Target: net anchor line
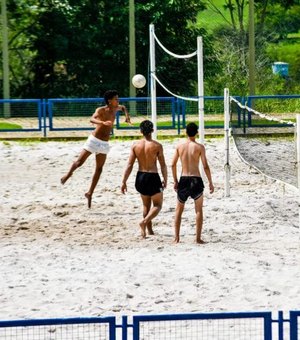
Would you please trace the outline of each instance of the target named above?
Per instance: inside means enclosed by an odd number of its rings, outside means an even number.
[[[234,98],[235,97],[230,96],[230,100],[234,102],[242,109],[244,109],[257,115],[261,117],[270,121],[275,121],[282,124],[292,125],[292,126],[296,127],[296,123],[289,121],[284,120],[269,116],[269,115],[261,113],[247,106],[242,104]]]
[[[179,55],[174,53],[170,51],[166,48],[163,45],[159,40],[156,35],[154,31],[153,34],[153,35],[159,46],[167,53],[176,58],[181,59],[185,59],[193,57],[197,55],[197,50],[189,54],[183,55]]]
[[[197,98],[191,97],[186,97],[175,94],[163,85],[161,81],[158,79],[154,73],[152,73],[152,77],[159,83],[164,90],[173,96],[177,98],[189,101],[193,101],[198,102],[199,98],[202,98],[198,96]]]

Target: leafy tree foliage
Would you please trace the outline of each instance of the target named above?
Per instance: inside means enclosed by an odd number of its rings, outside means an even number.
[[[249,86],[248,82],[249,78],[248,69],[249,50],[248,45],[248,2],[239,0],[225,0],[225,10],[229,12],[229,18],[224,16],[218,8],[213,6],[213,0],[208,0],[211,8],[215,8],[215,12],[224,17],[224,24],[218,27],[214,32],[214,46],[218,61],[221,63],[220,73],[216,75],[214,83],[208,84],[210,93],[219,93],[225,85],[231,88],[232,93],[239,95],[247,95]],[[271,65],[274,60],[271,59],[271,55],[267,53],[267,48],[270,42],[277,42],[283,39],[286,39],[288,34],[298,32],[300,28],[300,7],[298,0],[256,0],[255,7],[256,34],[255,38],[256,62],[256,83],[257,93],[265,93],[266,88],[271,91],[277,91],[278,86],[273,85],[279,84],[278,80],[271,72]],[[284,93],[284,87],[286,91],[292,91],[294,79],[284,79],[280,83],[280,88],[277,93]],[[264,74],[263,78],[260,74]],[[267,86],[272,83],[272,86]]]
[[[128,88],[129,68],[129,43],[128,39],[129,23],[129,15],[128,0],[104,0],[8,0],[10,16],[9,22],[16,35],[23,30],[26,43],[23,47],[28,49],[28,57],[24,66],[26,70],[26,77],[18,76],[19,82],[14,91],[15,96],[46,98],[53,97],[92,97],[101,95],[109,88],[117,88],[122,96],[126,96],[130,93]],[[154,22],[157,34],[167,42],[169,48],[178,52],[195,50],[197,35],[205,36],[205,30],[197,28],[196,23],[197,13],[204,8],[203,2],[196,0],[166,0],[149,2],[144,0],[135,0],[136,14],[136,56],[137,72],[147,75],[148,71],[149,49],[149,24]],[[207,72],[214,72],[214,64],[210,62],[207,66]],[[211,51],[211,43],[205,38],[205,47]],[[23,18],[25,6],[28,10],[27,21]],[[192,82],[183,85],[187,88],[195,86]],[[192,67],[185,72],[191,74],[195,71]],[[12,27],[12,22],[22,22]],[[31,18],[33,9],[35,13]]]
[[[102,96],[103,92],[109,88],[117,88],[122,96],[128,96],[129,70],[129,4],[127,0],[7,0],[9,17],[9,42],[11,85],[11,97],[36,98],[63,97],[87,97]],[[237,94],[246,95],[248,90],[248,2],[240,0],[225,0],[225,9],[230,13],[229,19],[224,17],[224,25],[218,28],[211,37],[203,28],[198,26],[196,20],[199,12],[205,9],[205,1],[193,0],[165,0],[157,1],[135,0],[136,34],[136,58],[137,72],[148,76],[149,64],[149,24],[154,23],[156,35],[168,49],[178,54],[186,54],[195,50],[197,36],[202,36],[204,43],[204,64],[205,94],[210,95],[219,95],[223,93],[223,87],[228,86]],[[258,74],[264,73],[266,77],[256,77],[259,91],[266,89],[266,82],[270,83],[273,76],[270,72],[272,61],[266,52],[270,41],[276,42],[286,38],[289,33],[298,32],[300,27],[300,8],[298,0],[256,0],[255,4],[256,22],[256,65]],[[187,61],[170,60],[166,55],[161,54],[157,64],[158,70],[170,84],[172,92],[186,95],[196,94],[196,65]],[[281,87],[290,90],[291,82],[284,80]],[[295,80],[299,80],[299,67],[294,67]],[[158,86],[158,95],[166,95],[165,91]],[[139,95],[147,95],[144,89],[139,91]],[[207,0],[212,8],[214,0]],[[222,15],[220,9],[215,7],[216,12]]]
[[[12,96],[18,96],[20,88],[26,84],[30,83],[31,76],[30,67],[30,63],[35,54],[35,52],[32,47],[32,36],[29,32],[30,27],[35,26],[37,21],[38,11],[37,1],[33,0],[13,0],[7,1],[7,5],[9,28],[9,47],[10,69],[10,83]]]

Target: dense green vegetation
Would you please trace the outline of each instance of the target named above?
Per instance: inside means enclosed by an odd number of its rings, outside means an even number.
[[[123,97],[129,96],[129,37],[128,0],[59,0],[7,0],[9,35],[10,72],[11,80],[11,98],[99,97],[109,88],[117,88]],[[149,75],[149,23],[155,24],[155,32],[168,49],[178,54],[185,54],[195,50],[197,36],[202,36],[204,44],[204,59],[205,93],[209,95],[222,95],[224,87],[229,87],[232,94],[239,95],[247,95],[249,86],[248,55],[248,3],[235,0],[171,0],[153,1],[135,0],[136,44],[136,57],[137,73]],[[255,0],[256,41],[256,94],[277,94],[300,93],[300,44],[299,40],[300,20],[300,7],[296,0]],[[185,95],[193,95],[197,94],[196,77],[196,64],[185,61],[178,63],[159,54],[158,72],[166,75],[164,79],[174,92]],[[290,63],[290,73],[288,79],[272,74],[271,64],[276,61],[284,61]],[[148,95],[147,87],[138,91],[138,96]],[[166,95],[165,91],[158,86],[158,95]],[[2,81],[0,89],[2,95]]]

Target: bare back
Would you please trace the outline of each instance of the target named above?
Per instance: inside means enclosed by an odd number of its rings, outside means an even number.
[[[163,157],[161,144],[155,141],[143,139],[135,144],[133,147],[133,151],[138,161],[139,167],[139,171],[146,172],[152,172],[157,173],[158,171],[157,164],[157,160],[160,160],[162,156]]]
[[[200,176],[199,164],[200,162],[201,154],[203,151],[203,146],[195,141],[188,140],[182,144],[180,144],[177,148],[178,155],[181,161],[182,169],[182,176]]]

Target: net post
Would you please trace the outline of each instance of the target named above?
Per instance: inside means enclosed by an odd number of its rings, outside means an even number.
[[[198,107],[199,121],[200,143],[204,145],[204,95],[203,74],[203,46],[202,37],[197,37],[197,57],[198,79]]]
[[[155,62],[155,44],[154,29],[154,25],[150,23],[149,28],[149,34],[150,56],[150,78],[151,100],[151,118],[153,125],[153,133],[152,135],[155,140],[157,137],[157,116],[156,95],[156,86],[155,73],[156,69]]]
[[[230,170],[229,149],[229,137],[230,133],[229,128],[230,116],[229,111],[230,113],[230,102],[229,89],[225,87],[224,92],[224,134],[225,154],[225,163],[224,167],[225,175],[225,185],[224,187],[225,197],[229,197],[230,195],[230,174],[231,168]]]
[[[299,228],[300,226],[300,114],[297,114],[296,117],[296,144],[297,162],[297,177],[298,195],[299,195],[298,200],[298,205],[299,223]]]

